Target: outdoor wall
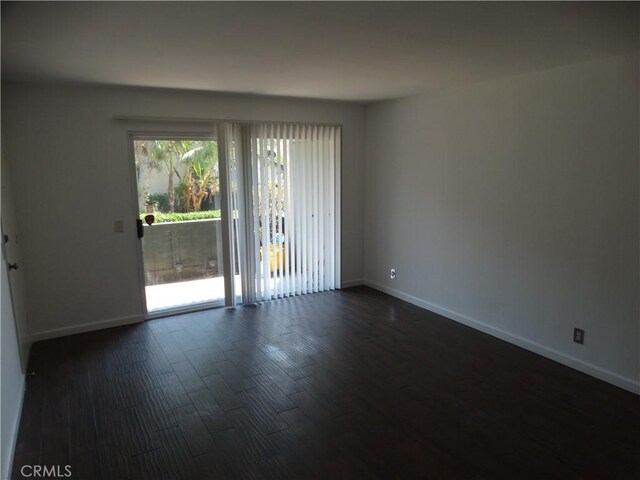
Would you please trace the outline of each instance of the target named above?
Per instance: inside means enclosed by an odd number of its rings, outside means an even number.
[[[143,249],[143,255],[146,274],[146,285],[153,285],[176,282],[181,280],[223,275],[222,246],[222,228],[220,219],[187,221],[162,223],[144,226]],[[181,264],[183,270],[179,273],[175,267],[177,262]]]
[[[639,55],[633,54],[372,105],[367,110],[367,165],[365,251],[365,277],[368,284],[636,392],[640,391],[639,222]],[[572,342],[573,327],[585,329],[584,346]],[[390,280],[389,269],[397,268],[397,279]]]
[[[127,132],[207,132],[211,128],[201,123],[113,120],[113,115],[337,123],[343,125],[342,180],[342,272],[344,281],[361,280],[364,207],[364,106],[348,103],[148,89],[24,84],[2,84],[2,126],[7,155],[12,165],[19,227],[23,238],[23,259],[29,302],[29,317],[34,340],[140,320],[143,310],[134,219],[136,207]],[[125,232],[114,233],[115,219],[125,220]]]

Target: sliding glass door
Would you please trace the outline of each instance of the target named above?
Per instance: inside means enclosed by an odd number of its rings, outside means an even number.
[[[137,225],[146,310],[149,315],[207,307],[248,303],[340,288],[340,128],[336,126],[263,123],[245,124],[228,122],[219,124],[212,135],[131,135],[132,156],[135,165]]]
[[[222,211],[220,172],[217,140],[213,137],[179,136],[133,136],[131,140],[133,149],[137,182],[138,234],[140,238],[146,306],[147,312],[151,314],[167,311],[188,309],[205,305],[225,305],[225,276],[224,247],[222,222],[226,212]]]

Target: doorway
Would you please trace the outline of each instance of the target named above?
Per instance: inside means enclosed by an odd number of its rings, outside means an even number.
[[[224,241],[222,223],[227,214],[221,201],[221,180],[217,141],[213,136],[131,135],[136,175],[138,223],[138,235],[140,241],[145,303],[147,315],[226,305],[224,246],[231,244]],[[240,285],[239,275],[234,272],[233,281]]]
[[[20,268],[22,264],[21,245],[21,238],[18,234],[17,221],[14,210],[12,186],[10,179],[10,165],[2,148],[1,159],[1,200],[2,205],[1,226],[1,240],[2,260],[5,264],[2,274],[2,285],[3,319],[5,314],[14,319],[16,335],[18,340],[18,349],[22,372],[27,373],[28,362],[31,342],[25,287],[24,270]],[[5,275],[4,268],[6,268],[6,277]]]

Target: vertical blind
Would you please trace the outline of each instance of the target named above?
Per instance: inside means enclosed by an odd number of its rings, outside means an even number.
[[[229,201],[233,219],[232,234],[235,238],[234,259],[242,273],[242,299],[246,303],[334,289],[340,286],[340,127],[320,125],[280,124],[265,123],[247,125],[225,124],[223,134],[230,182]]]

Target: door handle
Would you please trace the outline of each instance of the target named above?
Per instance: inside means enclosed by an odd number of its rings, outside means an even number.
[[[19,267],[17,263],[9,263],[8,265],[8,269],[11,270],[17,270]]]
[[[136,219],[137,234],[138,238],[143,238],[144,234],[143,224],[141,219]]]

